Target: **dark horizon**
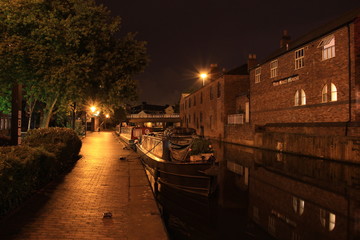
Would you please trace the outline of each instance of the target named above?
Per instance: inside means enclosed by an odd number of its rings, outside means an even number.
[[[270,2],[253,1],[244,3],[233,0],[221,1],[206,1],[202,0],[194,2],[187,1],[175,2],[166,1],[148,2],[121,2],[104,0],[98,2],[102,3],[110,9],[113,15],[119,15],[122,19],[121,33],[138,32],[137,39],[146,41],[151,61],[145,72],[135,77],[139,84],[139,103],[146,102],[150,104],[171,105],[177,103],[182,92],[199,87],[201,83],[197,73],[206,69],[213,63],[218,64],[220,68],[231,69],[246,63],[249,54],[256,54],[259,61],[278,49],[283,30],[287,30],[293,40],[353,9],[360,7],[360,1],[343,0],[340,6],[334,0],[304,1],[297,3],[302,5],[290,4],[285,0],[278,1],[276,5]]]

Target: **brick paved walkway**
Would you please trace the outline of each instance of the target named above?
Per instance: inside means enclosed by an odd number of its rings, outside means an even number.
[[[135,153],[129,150],[124,150],[122,143],[118,142],[113,133],[107,132],[91,133],[84,139],[81,153],[83,157],[78,162],[72,171],[62,179],[51,184],[28,201],[22,208],[0,223],[0,240],[21,239],[39,239],[43,240],[56,239],[147,239],[167,239],[160,215],[142,167]],[[113,218],[103,219],[103,213],[108,211],[112,212]],[[122,156],[126,156],[127,160],[118,160]]]

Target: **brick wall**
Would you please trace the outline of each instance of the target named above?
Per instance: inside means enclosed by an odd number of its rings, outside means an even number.
[[[227,115],[236,113],[236,98],[243,89],[248,89],[248,76],[234,75],[225,75],[205,85],[205,86],[191,94],[182,97],[180,101],[180,117],[182,122],[182,126],[196,129],[198,135],[203,132],[204,136],[215,139],[222,140],[224,139],[224,127],[227,122]],[[210,96],[210,92],[212,92],[212,97]],[[202,103],[201,100],[201,94],[202,96]]]
[[[322,39],[321,38],[304,45],[305,63],[305,67],[296,70],[294,61],[296,49],[292,50],[277,58],[278,60],[278,76],[274,78],[270,78],[270,61],[261,66],[261,82],[255,84],[255,69],[252,69],[250,75],[251,101],[251,115],[252,123],[258,125],[263,125],[267,123],[292,122],[345,122],[349,120],[349,59],[348,30],[346,26],[331,33],[335,36],[335,57],[326,60],[322,60],[322,48],[317,47]],[[332,82],[336,85],[338,93],[337,95],[338,101],[332,102],[322,103],[322,89],[326,83],[329,87]],[[295,92],[302,89],[306,92],[306,105],[302,106],[294,106]],[[297,76],[298,80],[275,86],[273,86],[273,81],[287,78],[293,76]],[[330,92],[327,97],[330,98]]]
[[[354,23],[354,57],[355,59],[353,67],[355,74],[354,73],[355,83],[355,92],[354,94],[356,101],[354,108],[355,121],[360,121],[360,18],[357,18]]]

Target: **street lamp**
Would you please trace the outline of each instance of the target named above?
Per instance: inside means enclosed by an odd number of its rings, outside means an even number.
[[[206,73],[202,73],[203,74],[200,74],[201,79],[202,77],[202,86],[206,85],[205,84],[205,79],[207,78],[207,74]]]
[[[96,107],[95,106],[91,106],[90,109],[93,114],[96,110]]]

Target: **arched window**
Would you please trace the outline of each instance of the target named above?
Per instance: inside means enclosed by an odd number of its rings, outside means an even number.
[[[325,84],[322,90],[322,103],[324,103],[328,101],[327,94],[327,84]]]
[[[299,105],[306,105],[306,95],[304,90],[302,88],[301,91],[301,104]]]
[[[298,90],[295,92],[294,103],[295,106],[304,105],[306,105],[306,95],[304,90],[302,89],[300,90]]]
[[[335,228],[336,220],[336,215],[326,210],[322,209],[320,209],[320,221],[322,226],[329,231],[331,231]]]
[[[301,199],[293,196],[293,208],[294,212],[301,216],[303,214],[304,210],[305,204],[304,200]]]
[[[299,105],[299,91],[297,90],[295,94],[294,101],[294,105],[297,106]]]
[[[331,101],[337,101],[337,90],[336,86],[332,83],[331,84]]]

